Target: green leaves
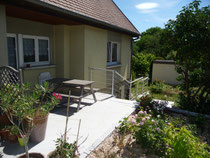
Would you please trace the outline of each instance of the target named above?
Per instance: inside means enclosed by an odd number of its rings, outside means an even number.
[[[210,49],[209,45],[210,39],[209,33],[210,34],[209,24],[210,18],[210,11],[209,6],[200,8],[200,1],[195,0],[187,6],[183,7],[178,16],[177,14],[176,20],[170,20],[166,25],[166,30],[169,34],[168,38],[173,50],[177,52],[175,57],[176,65],[176,71],[180,74],[178,79],[181,83],[182,88],[185,92],[186,99],[182,96],[179,98],[185,99],[179,102],[185,104],[180,104],[182,108],[184,108],[187,110],[193,110],[195,112],[210,113],[209,109],[206,103],[210,101],[209,92],[210,94],[210,86],[209,82],[210,78]],[[192,108],[189,106],[194,106],[199,108]],[[186,105],[188,99],[190,104]],[[206,110],[198,110],[200,109],[208,109]],[[199,89],[200,91],[194,90]]]
[[[56,141],[56,151],[54,152],[53,153],[50,157],[51,158],[78,158],[78,156],[76,154],[77,149],[76,142],[72,143],[64,142],[62,138],[63,137],[59,138]]]
[[[141,76],[145,76],[149,74],[150,70],[150,65],[151,67],[152,62],[155,58],[156,57],[152,54],[138,54],[135,56],[133,56],[133,62],[132,69],[136,74],[137,77]]]
[[[145,111],[140,110],[139,113],[133,116],[126,118],[122,121],[120,123],[119,131],[124,134],[129,133],[133,134],[135,138],[137,143],[141,144],[142,147],[146,149],[149,154],[153,153],[159,157],[172,158],[206,158],[210,157],[210,151],[209,153],[210,148],[207,144],[201,143],[200,139],[194,136],[192,132],[188,129],[193,127],[189,126],[191,125],[183,126],[183,121],[177,118],[171,117],[164,117],[165,119],[160,117],[156,117],[152,116]]]

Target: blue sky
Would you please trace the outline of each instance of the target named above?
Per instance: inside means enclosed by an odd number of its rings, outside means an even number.
[[[142,32],[146,30],[151,27],[160,26],[158,27],[164,28],[164,24],[170,19],[175,19],[176,16],[182,8],[184,6],[192,2],[194,0],[114,0],[114,1],[124,13],[140,32]],[[201,7],[210,5],[210,0],[202,0],[201,3]]]

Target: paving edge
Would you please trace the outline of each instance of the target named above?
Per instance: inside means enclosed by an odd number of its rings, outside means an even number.
[[[123,118],[124,118],[129,116],[135,112],[135,108],[133,111],[125,114],[122,119],[118,121],[117,123],[113,124],[111,128],[108,130],[98,139],[90,146],[92,147],[87,148],[80,156],[80,158],[85,158],[96,148],[107,138],[111,135],[116,128],[117,127],[121,124],[118,122],[123,120]]]

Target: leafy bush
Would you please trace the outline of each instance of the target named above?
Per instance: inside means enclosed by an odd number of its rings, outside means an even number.
[[[195,137],[189,129],[193,127],[190,126],[188,127],[180,125],[181,122],[170,118],[162,119],[159,115],[155,118],[150,114],[146,111],[141,110],[135,115],[128,119],[128,118],[124,119],[119,128],[120,132],[125,133],[132,133],[135,138],[137,143],[141,144],[143,148],[147,149],[148,153],[153,153],[160,157],[179,158],[187,158],[191,157],[200,158],[206,158],[210,156],[210,147],[206,144],[200,142],[199,138]]]
[[[163,90],[164,86],[164,82],[165,81],[155,80],[150,87],[151,92],[154,93],[161,93]]]
[[[53,158],[78,158],[77,154],[76,156],[77,147],[76,142],[72,143],[70,143],[63,141],[63,138],[58,138],[56,141],[56,150],[48,157]]]
[[[158,117],[156,116],[161,115],[163,116],[163,111],[168,103],[167,101],[154,101],[152,97],[150,96],[152,95],[147,94],[149,95],[145,95],[141,97],[137,100],[139,103],[139,109],[138,107],[137,112],[140,111],[138,110],[143,108],[143,110],[144,110],[151,113],[154,117]]]
[[[152,105],[152,100],[154,99],[150,96],[152,95],[147,94],[149,95],[144,95],[138,99],[137,98],[137,102],[139,102],[139,107],[143,107],[144,111],[145,110]]]
[[[136,124],[137,128],[135,131],[134,135],[136,139],[137,143],[139,143],[141,144],[143,148],[147,149],[149,153],[151,153],[153,152],[160,157],[164,155],[166,148],[165,150],[164,137],[164,133],[161,131],[163,130],[165,126],[165,122],[161,119],[153,119],[149,113],[148,115],[146,111],[140,111],[137,116],[136,119]]]
[[[210,99],[207,99],[206,102],[200,102],[200,99],[195,96],[193,99],[189,99],[189,97],[188,97],[183,93],[181,93],[179,94],[178,103],[180,107],[181,108],[185,110],[186,110],[199,113],[204,114],[208,114],[209,116],[210,112]]]
[[[189,157],[198,158],[206,158],[210,157],[210,152],[208,152],[209,146],[200,142],[199,138],[195,137],[184,125],[180,130],[179,128],[175,128],[171,125],[172,126],[167,126],[164,130],[166,136],[164,139],[168,147],[167,148],[166,157],[181,158],[179,157],[186,158],[191,158]]]
[[[200,129],[201,129],[202,133],[203,131],[203,130],[207,122],[207,120],[203,115],[199,114],[197,116],[193,117],[194,116],[190,117],[190,122],[194,124]]]
[[[152,54],[145,54],[141,53],[139,54],[140,53],[136,54],[136,55],[131,58],[133,58],[132,69],[135,73],[136,78],[137,77],[142,76],[147,76],[149,74],[151,65],[153,61],[155,58],[156,57]]]

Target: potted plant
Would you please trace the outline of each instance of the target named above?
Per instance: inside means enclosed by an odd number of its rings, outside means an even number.
[[[7,140],[9,134],[9,130],[4,126],[2,126],[0,130],[0,136],[1,140]]]
[[[18,138],[17,137],[19,133],[17,127],[13,125],[12,126],[8,126],[9,133],[8,136],[8,141],[11,143],[17,143],[18,142]]]
[[[25,84],[21,86],[15,86],[8,88],[4,88],[4,87],[0,89],[0,96],[1,108],[3,111],[7,116],[10,121],[18,130],[18,132],[20,136],[23,140],[26,154],[25,155],[26,158],[29,158],[28,147],[28,140],[31,133],[35,126],[35,122],[34,121],[37,116],[39,113],[43,114],[49,113],[50,109],[52,109],[58,102],[59,95],[46,97],[48,89],[48,85],[46,84],[42,87],[36,86],[32,92],[29,84]],[[41,100],[44,105],[40,104]],[[40,154],[37,155],[40,156]]]
[[[37,100],[35,105],[34,122],[35,127],[34,128],[32,131],[30,138],[32,141],[37,142],[41,142],[45,137],[46,129],[48,118],[49,113],[59,102],[62,98],[59,94],[53,93],[51,93],[51,90],[48,83],[46,81],[42,86],[38,84],[36,85],[35,86],[33,93],[33,95],[36,99]]]

